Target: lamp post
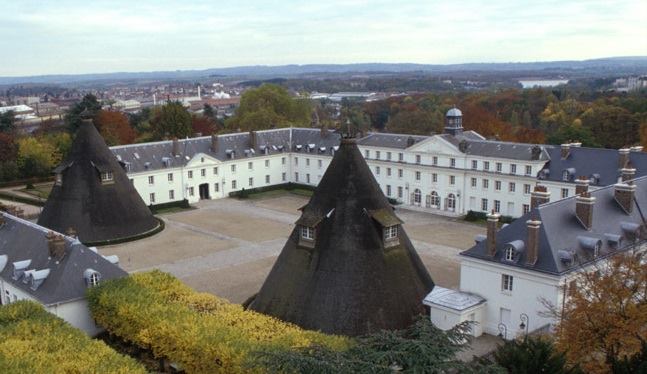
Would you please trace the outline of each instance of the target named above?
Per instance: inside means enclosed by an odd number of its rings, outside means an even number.
[[[527,314],[521,312],[520,317],[521,322],[519,326],[521,328],[519,329],[525,330],[525,337],[526,339],[529,331],[529,318]]]
[[[501,323],[499,323],[498,326],[498,330],[499,332],[498,337],[502,338],[505,340],[507,340],[507,327],[505,324]]]

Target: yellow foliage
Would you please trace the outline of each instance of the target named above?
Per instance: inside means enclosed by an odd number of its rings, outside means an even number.
[[[111,332],[144,348],[151,349],[156,357],[163,357],[180,364],[189,373],[237,373],[248,372],[244,365],[248,354],[263,349],[273,349],[284,350],[316,344],[323,345],[339,350],[345,349],[352,343],[347,338],[303,330],[297,326],[256,312],[246,311],[239,304],[233,304],[209,294],[196,292],[169,274],[155,271],[146,273],[138,273],[122,279],[109,282],[91,290],[89,297],[91,310],[96,321]]]

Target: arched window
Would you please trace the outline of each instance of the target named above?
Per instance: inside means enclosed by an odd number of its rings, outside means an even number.
[[[435,208],[440,208],[440,196],[438,196],[438,192],[434,191],[431,191],[431,206]]]
[[[569,179],[569,172],[568,170],[564,170],[562,176],[562,180],[564,181],[568,181]]]
[[[419,189],[415,189],[414,192],[414,204],[420,206],[421,204],[421,192]]]
[[[454,194],[452,193],[451,192],[448,196],[447,201],[447,209],[452,211],[455,210],[456,204],[456,199]]]

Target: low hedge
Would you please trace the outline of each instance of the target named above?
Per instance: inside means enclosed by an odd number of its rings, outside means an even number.
[[[465,214],[464,220],[472,222],[479,221],[486,221],[487,219],[487,213],[483,212],[480,212],[469,210],[466,215]],[[499,222],[503,224],[507,224],[511,223],[516,219],[510,216],[502,216],[499,218]]]
[[[146,373],[145,368],[131,358],[118,353],[102,342],[90,338],[83,332],[71,326],[61,319],[46,311],[39,304],[28,301],[21,301],[0,307],[0,373],[7,373],[140,373]]]
[[[179,364],[183,370],[193,373],[237,373],[250,372],[245,366],[249,354],[261,350],[285,350],[319,344],[338,350],[347,348],[351,342],[346,338],[304,330],[296,326],[265,315],[250,311],[245,311],[241,305],[233,304],[209,294],[196,292],[171,275],[156,270],[151,272],[134,274],[125,278],[109,281],[90,290],[88,296],[90,308],[95,320],[109,332],[144,349],[149,349],[157,358],[166,359]]]
[[[253,194],[271,191],[278,190],[285,190],[289,191],[294,190],[305,190],[314,191],[316,187],[314,186],[296,183],[289,182],[282,184],[275,185],[246,189],[244,188],[238,191],[233,191],[228,194],[229,197],[246,198],[251,194]]]
[[[17,202],[28,204],[30,205],[41,206],[41,207],[45,205],[46,199],[41,199],[26,197],[27,196],[16,195],[8,192],[0,191],[0,199]]]
[[[170,209],[174,208],[189,209],[190,205],[187,199],[165,203],[153,205],[149,205],[149,209],[153,214],[157,214],[161,211]]]

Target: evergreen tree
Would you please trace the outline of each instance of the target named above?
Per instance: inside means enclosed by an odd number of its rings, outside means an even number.
[[[578,367],[568,368],[565,353],[556,351],[551,341],[545,339],[534,337],[526,338],[521,341],[515,340],[507,341],[495,351],[494,356],[495,362],[500,366],[506,369],[511,374],[539,374],[543,373],[560,374],[576,374],[581,372]]]
[[[70,132],[75,133],[78,128],[82,123],[82,119],[80,118],[80,114],[85,111],[89,112],[93,118],[101,108],[101,104],[94,95],[90,94],[86,94],[80,102],[71,107],[66,114],[65,121],[68,128]]]
[[[191,116],[185,107],[180,102],[176,101],[174,102],[168,102],[156,111],[151,121],[151,125],[154,136],[158,139],[165,139],[171,137],[183,138],[192,135],[192,121]]]

